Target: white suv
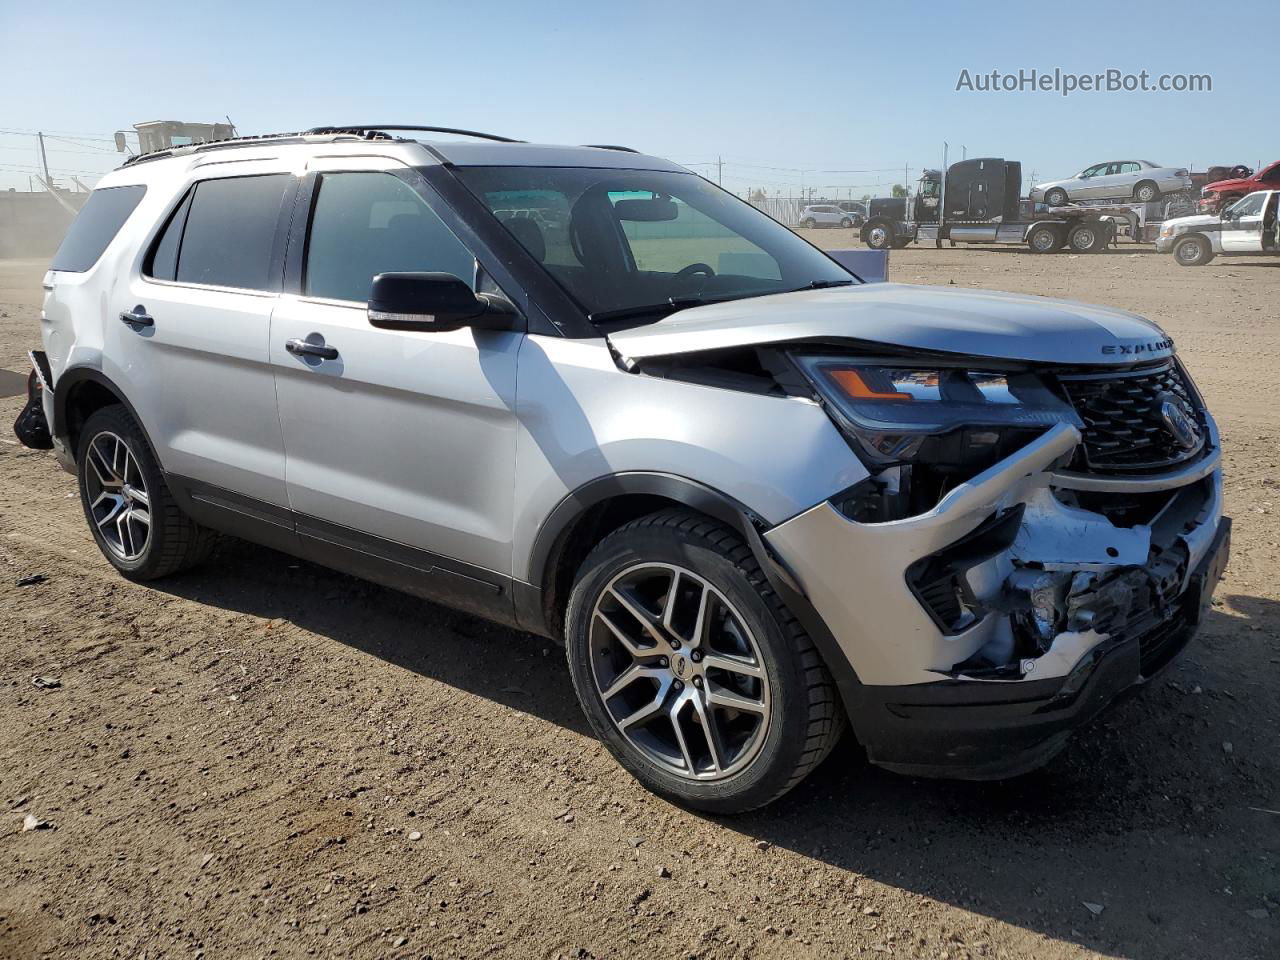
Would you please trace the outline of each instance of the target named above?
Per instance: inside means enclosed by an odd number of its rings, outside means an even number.
[[[137,158],[104,178],[76,220],[45,278],[42,345],[17,433],[29,446],[50,447],[78,477],[88,527],[108,562],[135,581],[173,574],[202,560],[219,530],[563,641],[574,686],[593,728],[623,765],[654,791],[712,811],[748,810],[783,794],[828,754],[848,722],[872,762],[917,775],[1005,777],[1046,762],[1078,726],[1168,663],[1194,633],[1228,553],[1216,428],[1167,336],[1133,314],[1034,297],[864,282],[785,227],[677,164],[615,148],[537,146],[494,138],[426,143],[363,127],[182,147]]]
[[[849,228],[854,225],[854,214],[833,205],[820,204],[806,206],[802,211],[799,218],[801,226],[810,229],[818,227],[830,227]]]

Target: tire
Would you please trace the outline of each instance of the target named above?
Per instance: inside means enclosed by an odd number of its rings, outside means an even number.
[[[1030,249],[1033,253],[1039,254],[1056,252],[1062,248],[1064,241],[1061,231],[1048,225],[1034,227],[1028,235],[1027,241]]]
[[[1068,234],[1067,244],[1074,253],[1093,253],[1101,251],[1107,244],[1107,234],[1104,228],[1094,223],[1082,223],[1072,228]]]
[[[1175,245],[1172,252],[1176,263],[1182,266],[1201,266],[1210,262],[1215,256],[1211,243],[1207,238],[1199,234],[1193,234],[1179,240]]]
[[[851,220],[847,217],[841,219],[839,226],[842,228],[847,229],[851,228],[853,225]]]
[[[1061,188],[1053,188],[1045,194],[1044,202],[1049,206],[1054,207],[1067,205],[1069,202],[1069,197],[1065,190]]]
[[[1133,196],[1136,201],[1145,203],[1155,201],[1160,199],[1161,194],[1156,184],[1150,181],[1144,181],[1136,185]]]
[[[882,221],[871,221],[864,230],[864,242],[870,249],[888,249],[895,244],[894,230],[889,223]]]
[[[624,768],[651,791],[676,803],[714,813],[739,813],[762,807],[794,787],[832,751],[846,724],[834,684],[809,637],[773,591],[749,548],[733,530],[703,515],[672,508],[627,523],[601,541],[584,561],[569,600],[566,618],[566,656],[575,691],[594,732]],[[691,640],[704,598],[707,614],[704,644]],[[678,600],[666,621],[678,624],[672,630],[662,626],[662,613],[675,581]],[[751,709],[731,708],[721,702],[727,693]],[[716,654],[731,670],[709,664]],[[629,670],[654,670],[627,680]],[[715,736],[704,735],[704,715]]]
[[[801,222],[801,226],[806,229],[814,229],[816,224],[812,218],[808,218]]]
[[[217,536],[211,531],[196,524],[180,510],[168,488],[144,433],[123,406],[111,405],[94,412],[82,427],[76,458],[78,484],[86,520],[97,545],[108,561],[126,578],[136,581],[154,580],[194,566],[206,558]]]

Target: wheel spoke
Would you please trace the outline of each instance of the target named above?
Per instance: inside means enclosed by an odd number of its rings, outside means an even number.
[[[127,488],[127,494],[134,503],[140,505],[145,508],[149,509],[149,495],[146,490],[142,487],[130,484]]]
[[[149,528],[150,524],[150,517],[149,510],[139,508],[136,506],[131,509],[131,516],[133,520],[140,523]]]
[[[763,678],[763,670],[757,665],[747,660],[716,653],[709,653],[704,656],[703,663],[704,669],[717,669],[732,673],[755,678]]]
[[[612,618],[601,611],[597,610],[596,618],[606,626],[617,640],[622,644],[633,657],[640,658],[654,655],[658,650],[654,647],[641,647],[617,625],[613,622]]]
[[[695,709],[701,721],[700,725],[708,745],[711,760],[714,771],[718,773],[722,771],[724,764],[723,759],[725,755],[713,717],[703,701],[702,697],[695,697],[693,700]]]
[[[692,645],[696,647],[700,647],[705,643],[709,620],[710,602],[712,598],[712,591],[704,583],[701,593],[691,641]]]
[[[103,496],[108,496],[114,501],[111,509],[101,518],[95,521],[100,529],[104,529],[109,523],[114,523],[124,508],[124,502],[123,498],[109,494],[104,493]]]
[[[610,587],[609,594],[640,623],[643,628],[658,645],[664,643],[665,639],[654,617],[625,595],[623,591]]]
[[[669,712],[669,718],[674,730],[676,739],[687,771],[691,774],[696,773],[696,768],[683,731],[679,715],[684,706],[689,700],[682,696],[676,700]],[[696,701],[696,697],[691,699]]]
[[[114,486],[119,482],[112,471],[109,462],[99,446],[99,439],[96,438],[90,445],[86,458],[98,480],[99,484],[105,487]]]
[[[601,697],[607,701],[639,679],[648,678],[661,680],[666,673],[663,669],[645,666],[641,664],[633,664],[625,670],[611,683],[609,687],[601,692]]]
[[[706,698],[709,704],[760,714],[765,713],[766,707],[764,703],[741,695],[725,688],[708,684],[706,690]]]
[[[635,725],[651,718],[661,712],[663,706],[670,688],[670,681],[664,680],[661,684],[657,693],[651,701],[632,713],[618,721],[618,726],[624,731]]]

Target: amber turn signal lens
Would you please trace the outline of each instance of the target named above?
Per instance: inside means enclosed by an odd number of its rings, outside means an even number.
[[[852,398],[861,399],[908,401],[913,399],[912,394],[891,389],[887,391],[877,390],[866,382],[860,372],[851,368],[829,370],[828,375],[834,381]]]

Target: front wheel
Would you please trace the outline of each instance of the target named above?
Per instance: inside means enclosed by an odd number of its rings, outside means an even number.
[[[1215,255],[1210,242],[1206,237],[1199,235],[1192,235],[1179,240],[1173,251],[1174,260],[1181,266],[1198,266],[1207,264],[1213,259]]]
[[[197,564],[206,557],[215,537],[211,531],[196,524],[179,509],[171,494],[143,432],[123,406],[109,406],[92,413],[81,430],[77,456],[77,473],[83,509],[95,542],[108,561],[125,577],[139,581],[154,580]]]
[[[888,223],[878,222],[870,225],[865,232],[865,244],[872,249],[888,249],[894,245],[894,231]]]
[[[1054,207],[1067,205],[1068,201],[1068,196],[1065,190],[1058,188],[1054,188],[1047,192],[1045,196],[1045,202],[1049,207]]]
[[[792,788],[830,752],[843,729],[844,717],[830,676],[810,640],[768,584],[750,549],[734,531],[700,514],[671,509],[636,520],[606,537],[585,560],[571,595],[566,616],[566,651],[574,688],[592,728],[622,766],[650,790],[679,803],[717,813],[738,813],[763,806]]]
[[[853,225],[851,220],[847,217],[841,219],[840,223],[840,227],[846,229],[851,228]]]

